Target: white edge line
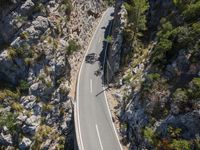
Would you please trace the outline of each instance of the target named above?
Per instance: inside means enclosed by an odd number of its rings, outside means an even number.
[[[98,139],[100,144],[101,150],[103,150],[103,146],[101,140],[100,135],[97,124],[96,123],[96,128]]]
[[[123,150],[119,139],[118,134],[116,130],[116,128],[113,122],[111,113],[110,109],[107,98],[105,90],[107,89],[104,87],[103,87],[105,99],[106,101],[106,105],[108,109],[109,114],[111,121],[112,125],[114,129],[115,135],[116,133],[117,140],[121,150]]]
[[[105,90],[107,89],[103,86],[103,89],[105,98],[106,104],[109,114],[111,122],[112,125],[117,138],[117,140],[121,150],[123,150],[119,139],[118,134],[116,130],[116,128],[113,122],[111,113],[107,98]],[[106,49],[104,55],[103,70],[105,66],[105,64],[104,66],[105,62],[105,59],[106,51],[108,47],[108,43],[106,46]],[[109,31],[110,33],[111,28],[110,26]]]
[[[108,10],[108,8],[103,14],[94,33],[92,37],[92,39],[91,39],[85,54],[82,62],[81,67],[79,71],[77,85],[76,92],[77,90],[76,94],[76,98],[77,104],[75,106],[75,117],[77,116],[77,120],[75,118],[75,124],[76,124],[76,123],[77,121],[78,127],[76,127],[76,125],[75,125],[76,128],[77,129],[79,130],[76,130],[75,129],[76,135],[76,137],[78,141],[77,140],[78,144],[79,150],[84,150],[84,148],[82,138],[80,126],[79,113],[79,108],[78,110],[79,103],[78,99],[80,98],[78,98],[79,94],[79,81],[82,68],[87,54],[91,46],[93,40],[96,34],[98,29],[99,29],[100,24],[105,15]]]

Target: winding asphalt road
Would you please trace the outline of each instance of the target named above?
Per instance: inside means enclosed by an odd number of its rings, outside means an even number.
[[[77,112],[76,116],[77,118],[76,127],[76,131],[79,148],[81,150],[122,150],[114,125],[112,121],[111,116],[109,109],[102,82],[101,76],[97,76],[93,73],[99,69],[99,63],[98,61],[93,64],[91,64],[84,62],[83,63],[80,70],[79,75],[77,86],[77,92],[76,96],[77,100],[76,104]],[[103,15],[95,32],[86,54],[95,53],[99,56],[103,49],[103,45],[105,30],[105,26],[106,28],[113,17],[110,15],[114,12],[114,8],[108,8]]]

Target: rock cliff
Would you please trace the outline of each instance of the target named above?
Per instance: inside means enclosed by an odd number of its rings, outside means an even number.
[[[0,149],[8,149],[12,148],[27,149],[73,149],[73,111],[72,98],[68,96],[70,89],[71,65],[68,61],[74,51],[78,50],[82,51],[86,48],[90,38],[91,33],[97,20],[105,6],[103,2],[98,0],[76,0],[72,1],[66,0],[10,0],[6,1],[2,1],[0,8],[0,98]]]
[[[113,61],[111,66],[115,70],[115,63],[121,67],[117,69],[119,73],[113,78],[112,87],[116,93],[112,95],[119,104],[115,107],[116,115],[120,122],[120,130],[122,137],[122,143],[132,150],[151,149],[167,150],[190,149],[199,149],[199,144],[200,126],[198,123],[200,118],[199,101],[200,96],[198,91],[200,87],[200,69],[199,67],[200,63],[199,58],[200,54],[198,38],[200,34],[199,29],[199,1],[192,2],[189,4],[185,1],[175,1],[169,0],[165,1],[159,0],[148,0],[149,7],[146,13],[147,23],[147,29],[140,33],[137,43],[140,47],[127,45],[128,40],[126,36],[122,36],[122,39],[118,38],[113,34],[112,45],[110,51],[117,51],[114,53],[121,53],[120,57],[123,61],[114,60],[115,56],[111,55]],[[124,24],[118,24],[114,31],[120,28],[124,28]],[[125,1],[130,5],[131,1]],[[115,44],[120,42],[120,45]]]

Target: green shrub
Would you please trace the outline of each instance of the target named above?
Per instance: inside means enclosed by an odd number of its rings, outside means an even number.
[[[186,140],[180,140],[182,139],[178,140],[174,139],[170,145],[170,147],[174,150],[191,150],[190,144],[191,143]]]
[[[23,107],[20,103],[14,102],[11,104],[11,108],[16,111],[18,112],[22,112],[24,108]]]
[[[181,11],[185,10],[185,9],[188,5],[190,2],[190,0],[173,0],[174,5]]]
[[[45,10],[45,6],[41,3],[37,2],[35,5],[34,10],[34,12],[41,12]]]
[[[25,58],[24,61],[26,65],[32,65],[34,60],[31,58]]]
[[[25,40],[28,39],[29,35],[29,33],[25,31],[20,34],[20,38]]]
[[[160,63],[165,64],[167,61],[166,57],[166,53],[172,49],[172,42],[170,40],[166,39],[161,39],[158,43],[153,51],[153,57],[152,61],[154,64],[157,63],[155,64]]]
[[[184,16],[186,21],[190,21],[197,20],[200,16],[200,1],[199,1],[195,3],[194,2],[188,5],[184,11],[183,12],[183,16]]]
[[[106,4],[110,6],[114,4],[115,2],[115,0],[103,0],[107,3]]]
[[[153,83],[156,83],[159,79],[160,81],[160,74],[156,73],[150,73],[152,74],[147,74],[146,76],[146,80],[142,83],[144,90],[145,91],[149,91],[153,85]]]
[[[174,128],[170,126],[167,128],[168,133],[171,138],[180,138],[180,135],[182,131],[182,129],[178,128]]]
[[[173,94],[173,100],[176,102],[187,102],[188,98],[188,94],[186,90],[184,89],[179,88],[177,89],[176,90]]]
[[[23,80],[21,80],[19,84],[19,89],[23,91],[27,91],[29,89],[29,85],[27,81]]]
[[[123,79],[126,84],[129,84],[131,79],[133,76],[131,73],[132,72],[128,72],[124,77]]]
[[[62,136],[60,137],[59,138],[59,144],[57,148],[59,150],[64,150],[65,144],[65,138],[66,137]]]
[[[191,98],[193,99],[197,99],[200,98],[200,78],[193,78],[193,79],[190,83],[190,89],[188,90]]]
[[[196,137],[196,139],[194,141],[194,149],[199,150],[200,148],[200,137]]]
[[[63,5],[61,5],[62,9],[65,11],[66,15],[70,16],[71,13],[73,9],[72,2],[69,0],[64,0]]]
[[[31,57],[29,58],[33,57],[33,53],[31,48],[30,50],[30,47],[28,43],[25,43],[19,47],[15,48],[13,47],[9,47],[8,50],[8,57],[11,59],[18,57],[20,58],[24,58]]]
[[[77,44],[77,42],[73,40],[69,40],[68,43],[69,44],[67,48],[66,49],[68,55],[70,55],[74,52],[80,50],[80,46],[81,45]]]
[[[50,80],[45,80],[45,85],[49,88],[53,87],[52,81]]]
[[[5,126],[9,129],[8,130],[12,132],[12,133],[16,131],[17,124],[16,123],[16,117],[18,117],[14,114],[10,112],[6,112],[8,113],[0,113],[0,125],[1,127]]]
[[[138,31],[142,31],[146,30],[146,22],[147,22],[145,13],[148,9],[149,8],[149,4],[147,0],[130,0],[125,3],[125,7],[127,11],[128,15],[128,22],[131,24],[133,24],[133,31],[136,33],[140,32]]]
[[[147,76],[147,80],[150,80],[151,82],[159,80],[161,76],[159,75],[161,74],[155,73],[151,73],[153,74],[148,74]]]
[[[50,135],[53,130],[50,126],[44,125],[40,125],[37,131],[37,132],[34,137],[34,142],[32,148],[33,149],[41,149],[41,145],[43,141],[44,143],[44,139],[48,139],[46,138],[50,137]]]
[[[52,110],[53,109],[53,105],[51,104],[43,104],[42,109],[43,112],[48,112]]]
[[[69,89],[65,87],[61,87],[60,89],[60,93],[64,95],[68,95],[69,91]]]
[[[0,90],[0,100],[3,100],[7,98],[18,100],[20,96],[20,94],[18,92],[14,93],[13,91],[6,89],[2,90]]]
[[[18,23],[22,23],[26,21],[27,19],[27,17],[23,16],[18,16],[15,18]]]
[[[172,30],[173,30],[173,27],[170,21],[167,21],[166,18],[162,18],[160,22],[161,24],[161,30],[157,33],[157,37],[160,39],[165,39],[169,38],[170,35]]]
[[[143,131],[144,137],[145,138],[146,138],[149,143],[153,145],[155,141],[155,133],[152,128],[148,127],[145,127]]]
[[[112,41],[112,36],[107,36],[104,41],[108,42],[106,43],[111,43]]]

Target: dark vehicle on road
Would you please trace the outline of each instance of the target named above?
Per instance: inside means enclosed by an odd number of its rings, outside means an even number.
[[[98,59],[96,54],[94,53],[90,53],[92,54],[88,54],[85,59],[86,63],[88,63],[92,64],[96,62],[97,60]]]

